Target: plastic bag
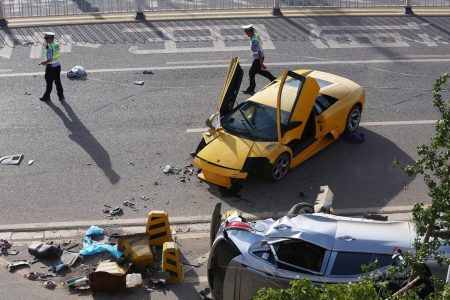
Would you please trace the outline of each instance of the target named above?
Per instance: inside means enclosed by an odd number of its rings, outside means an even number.
[[[87,76],[87,74],[84,68],[85,67],[80,66],[76,66],[71,69],[71,70],[67,72],[67,77],[70,79],[74,79],[83,78]]]
[[[90,255],[105,251],[110,252],[115,258],[119,260],[124,254],[119,250],[118,251],[117,245],[110,245],[93,241],[92,242],[91,236],[96,235],[103,234],[105,229],[95,226],[91,226],[84,235],[83,240],[83,249],[78,252],[82,255]]]

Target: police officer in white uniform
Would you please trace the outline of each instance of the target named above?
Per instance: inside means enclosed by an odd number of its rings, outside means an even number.
[[[47,59],[39,64],[46,66],[45,74],[46,86],[46,90],[44,94],[40,99],[42,101],[50,101],[50,95],[54,82],[56,87],[58,96],[60,101],[64,101],[65,100],[63,88],[61,82],[60,76],[61,70],[61,54],[60,47],[59,43],[55,41],[55,33],[51,32],[44,32],[44,38],[47,43],[46,50],[47,48],[46,55]]]
[[[253,57],[253,62],[249,72],[250,83],[248,88],[242,92],[251,95],[255,93],[256,82],[255,81],[255,75],[259,74],[265,77],[271,81],[277,79],[269,72],[264,64],[264,56],[263,43],[261,38],[259,34],[254,31],[253,25],[248,25],[242,26],[246,34],[250,39],[250,45]]]

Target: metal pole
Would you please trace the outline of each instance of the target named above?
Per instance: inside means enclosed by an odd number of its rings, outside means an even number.
[[[3,0],[0,0],[0,27],[6,27],[7,25],[6,17],[5,14],[4,9]]]
[[[405,14],[411,15],[414,14],[413,9],[412,11],[411,0],[405,0]]]
[[[280,9],[280,0],[274,0],[274,4],[273,13],[274,16],[278,16],[282,15],[282,13]]]
[[[136,8],[137,10],[135,19],[138,20],[145,20],[145,16],[143,12],[144,2],[146,0],[135,0],[136,2]]]

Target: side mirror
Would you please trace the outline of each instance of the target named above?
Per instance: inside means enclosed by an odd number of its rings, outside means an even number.
[[[219,128],[220,124],[219,114],[218,113],[214,113],[216,114],[211,115],[209,119],[207,119],[205,123],[207,127],[213,129],[217,130]]]

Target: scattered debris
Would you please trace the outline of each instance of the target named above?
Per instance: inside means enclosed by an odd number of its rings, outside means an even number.
[[[48,280],[49,281],[45,281],[43,285],[45,288],[50,289],[55,289],[57,285],[54,281]]]
[[[35,272],[27,272],[24,274],[24,278],[31,280],[33,280],[33,281],[38,279],[39,278],[39,274]]]
[[[150,200],[150,198],[142,195],[140,196],[141,200],[146,201]]]
[[[167,165],[165,167],[164,165],[163,172],[163,173],[168,174],[173,173],[174,169],[171,167],[173,166]]]
[[[86,287],[89,288],[89,281],[88,277],[84,276],[82,276],[78,277],[72,278],[63,282],[64,285],[70,287],[68,288],[73,288],[78,289]]]
[[[31,95],[31,93],[27,91],[23,94],[26,95]]]
[[[150,280],[149,284],[153,287],[148,289],[151,290],[155,289],[155,290],[164,292],[168,290],[166,280],[162,279],[150,279]]]
[[[202,290],[199,293],[199,294],[201,297],[201,299],[208,300],[212,300],[213,298],[211,292],[212,291],[208,288],[206,288]]]
[[[20,253],[20,251],[18,250],[9,249],[8,251],[7,249],[7,255],[16,255]]]
[[[199,263],[195,261],[190,262],[188,261],[181,261],[181,264],[191,266],[196,268],[200,267],[200,263]]]
[[[114,207],[116,208],[108,209],[103,209],[103,213],[104,217],[111,219],[112,219],[116,216],[122,216],[124,213],[122,208],[120,207]]]
[[[63,269],[70,267],[74,266],[73,265],[77,260],[80,256],[79,253],[76,253],[65,250],[63,250],[61,257],[56,261],[55,266],[48,270],[51,270],[55,272],[58,272]]]
[[[120,276],[114,275],[107,272],[94,272],[89,274],[90,288],[92,292],[109,292],[124,289],[126,289],[126,275]]]
[[[130,208],[135,211],[137,212],[141,211],[137,208],[136,207],[136,203],[135,203],[131,201],[135,199],[133,198],[129,199],[128,199],[123,202],[123,205]]]
[[[144,85],[144,81],[135,81],[134,84],[137,85]]]
[[[154,74],[152,71],[146,70],[142,72],[144,73],[142,74],[150,75]]]
[[[120,265],[116,262],[112,262],[104,261],[106,262],[101,262],[97,267],[95,271],[96,272],[106,272],[115,275],[119,275],[119,276],[127,274],[128,268],[124,266],[118,266]]]
[[[16,155],[11,155],[0,157],[0,164],[5,165],[19,165],[24,157],[23,154],[14,154]]]
[[[50,244],[39,242],[35,242],[28,246],[28,252],[33,256],[39,259],[56,258],[60,256],[61,250],[59,244]]]
[[[33,164],[34,162],[34,160],[29,160],[28,164],[29,166]]]
[[[86,165],[91,165],[91,163],[86,163]]]
[[[6,240],[2,239],[0,239],[0,253],[3,254],[8,254],[8,248],[9,250],[12,246],[12,244]]]
[[[23,266],[29,267],[31,266],[29,262],[24,260],[16,260],[18,261],[13,261],[7,264],[7,266],[6,266],[9,272],[12,272],[18,268],[22,267]]]
[[[142,276],[140,273],[134,273],[130,274],[127,274],[126,277],[126,286],[127,288],[131,288],[142,285],[143,281]]]
[[[159,184],[156,180],[154,183],[154,186],[160,185]]]
[[[185,233],[190,232],[191,228],[189,227],[182,227],[177,231]]]

